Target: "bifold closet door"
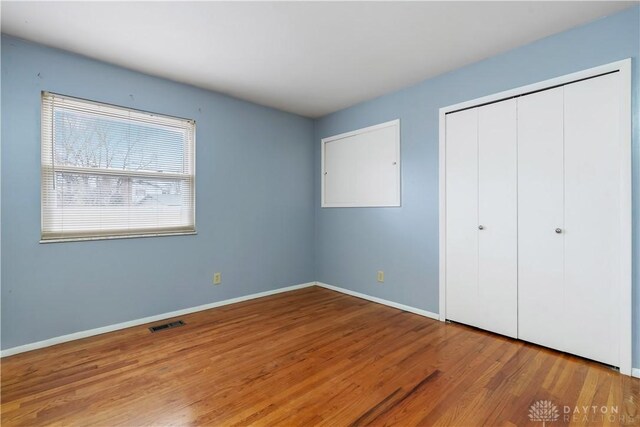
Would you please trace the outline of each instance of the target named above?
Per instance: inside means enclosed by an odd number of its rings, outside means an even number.
[[[564,140],[564,87],[558,87],[518,98],[518,251],[519,255],[518,270],[518,338],[557,349],[564,349],[564,333],[562,325],[567,322],[564,297]]]
[[[621,263],[620,232],[621,219],[620,188],[621,176],[619,135],[620,125],[619,72],[520,97],[518,101],[518,159],[519,249],[518,306],[519,338],[613,365],[619,366],[618,300],[620,289],[620,267]]]
[[[565,208],[565,274],[564,301],[567,321],[564,327],[566,351],[619,367],[619,300],[621,281],[621,179],[622,170],[620,136],[621,123],[620,106],[620,72],[598,77],[566,85],[564,94]]]
[[[479,327],[512,337],[517,337],[517,140],[516,99],[511,99],[479,107],[478,118],[478,249],[479,256],[478,277],[479,300],[483,308]]]
[[[507,100],[485,106],[448,114],[446,120],[446,310],[449,319],[513,337],[517,336],[517,207],[516,100]]]
[[[474,108],[446,115],[446,292],[446,312],[449,319],[467,324],[476,325],[481,317],[480,306],[478,298],[478,151],[478,109]]]

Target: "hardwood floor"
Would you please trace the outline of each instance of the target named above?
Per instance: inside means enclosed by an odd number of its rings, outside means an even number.
[[[460,325],[447,324],[321,288],[313,287],[183,316],[186,326],[154,333],[141,326],[29,352],[2,359],[1,421],[3,426],[30,425],[136,426],[141,425],[323,425],[327,426],[372,425],[531,426],[543,424],[529,420],[529,406],[540,400],[549,400],[558,408],[559,420],[545,425],[640,425],[640,382],[596,363]]]

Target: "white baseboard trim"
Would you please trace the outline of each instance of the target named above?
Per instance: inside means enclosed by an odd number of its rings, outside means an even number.
[[[43,348],[75,340],[102,334],[157,321],[180,316],[196,312],[227,305],[263,297],[317,285],[315,281],[301,284],[285,287],[238,297],[174,311],[129,321],[97,328],[73,333],[15,347],[0,351],[0,357],[5,357],[25,352]]]
[[[317,286],[343,293],[352,296],[360,298],[384,305],[430,318],[437,320],[439,320],[439,315],[435,313],[387,300],[353,291],[343,288],[319,282],[314,282]]]
[[[632,368],[632,372],[631,374],[633,377],[640,378],[640,368]]]

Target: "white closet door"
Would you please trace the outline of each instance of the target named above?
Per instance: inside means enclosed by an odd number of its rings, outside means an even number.
[[[478,283],[478,170],[478,109],[470,109],[446,115],[446,272],[446,308],[447,318],[463,323],[479,326],[477,322],[481,318]]]
[[[478,284],[481,315],[479,327],[512,337],[517,337],[517,140],[516,99],[511,99],[483,106],[478,108],[478,250],[479,254],[478,271]]]
[[[565,332],[563,327],[569,319],[565,318],[566,293],[564,287],[564,213],[563,86],[524,96],[518,99],[518,331],[518,338],[564,351]]]
[[[619,135],[620,125],[619,72],[565,85],[564,117],[565,121],[565,284],[564,301],[567,320],[564,339],[567,351],[592,359],[617,366],[619,361],[618,300],[620,281],[621,252],[620,241],[621,202],[620,185],[621,179]]]

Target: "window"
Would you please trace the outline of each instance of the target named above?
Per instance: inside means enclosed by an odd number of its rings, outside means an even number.
[[[195,121],[165,116],[43,92],[42,97],[42,137],[41,176],[42,242],[51,241],[195,233]]]

